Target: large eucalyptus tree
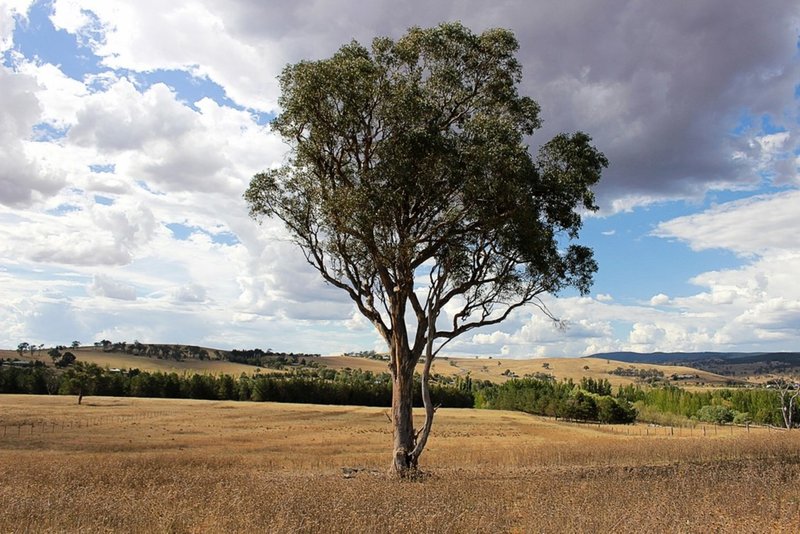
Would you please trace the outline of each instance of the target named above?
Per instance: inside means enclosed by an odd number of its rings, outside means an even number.
[[[353,41],[327,59],[287,65],[281,76],[280,112],[271,125],[291,147],[285,166],[255,175],[245,195],[252,216],[280,218],[309,262],[328,283],[345,291],[362,314],[371,321],[389,347],[393,394],[391,414],[394,431],[392,469],[401,476],[416,468],[430,431],[434,410],[427,387],[432,360],[446,343],[469,330],[503,321],[513,310],[530,303],[544,309],[539,297],[571,286],[587,293],[597,267],[590,248],[570,243],[578,236],[584,210],[597,210],[591,189],[608,163],[585,133],[561,134],[543,144],[534,159],[525,140],[540,126],[539,106],[530,98],[517,94],[522,72],[515,55],[519,45],[510,30],[492,29],[478,35],[454,22],[429,29],[412,28],[401,39],[376,38],[369,49]],[[412,406],[415,366],[424,357],[421,386],[427,416],[422,429],[414,429]]]

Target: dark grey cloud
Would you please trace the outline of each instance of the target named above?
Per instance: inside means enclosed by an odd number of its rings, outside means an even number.
[[[443,2],[401,2],[301,1],[285,4],[227,0],[229,30],[243,39],[279,41],[287,61],[324,57],[353,38],[367,44],[375,35],[401,36],[411,25],[430,26],[444,21],[459,20],[477,32],[496,26],[511,28],[519,40],[524,73],[523,91],[543,105],[544,128],[530,141],[534,147],[560,131],[586,130],[612,162],[599,191],[603,203],[628,196],[655,199],[697,197],[713,187],[754,186],[760,182],[759,172],[771,174],[777,182],[797,182],[798,169],[794,162],[767,152],[754,139],[761,134],[761,116],[790,131],[784,146],[786,155],[798,149],[798,104],[794,94],[800,75],[797,38],[800,33],[800,3],[788,0],[753,2],[748,0],[684,2],[640,1],[568,1],[564,2],[511,0],[489,4],[475,0]],[[756,118],[751,128],[741,128],[740,119],[748,115]]]
[[[799,5],[793,2],[734,2],[629,2],[611,10],[608,3],[583,4],[580,12],[554,3],[517,33],[521,43],[520,55],[526,67],[526,89],[543,104],[546,134],[559,130],[587,129],[613,164],[600,191],[610,198],[626,195],[684,196],[702,193],[711,183],[757,183],[755,170],[765,156],[758,144],[752,145],[752,137],[759,134],[760,116],[765,114],[797,133],[797,123],[784,121],[783,114],[798,106],[793,94],[800,75],[797,51]],[[739,139],[731,135],[744,115],[756,116],[756,128],[743,131]]]

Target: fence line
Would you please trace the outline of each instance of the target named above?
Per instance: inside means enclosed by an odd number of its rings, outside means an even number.
[[[594,421],[583,421],[558,419],[559,423],[571,425],[595,427],[599,431],[618,435],[639,436],[646,437],[650,436],[655,437],[659,436],[678,437],[692,436],[707,437],[727,434],[731,435],[749,433],[751,429],[766,429],[770,431],[786,431],[785,428],[769,425],[741,424],[699,424],[691,426],[632,424],[628,425],[614,424],[605,424]]]
[[[127,423],[164,416],[170,413],[166,411],[150,411],[137,414],[119,414],[99,416],[92,416],[85,418],[58,421],[50,420],[41,420],[17,423],[9,422],[0,422],[3,438],[21,438],[24,433],[28,436],[39,435],[47,433],[54,433],[58,430],[62,431],[76,429],[103,426],[110,422],[121,423]]]

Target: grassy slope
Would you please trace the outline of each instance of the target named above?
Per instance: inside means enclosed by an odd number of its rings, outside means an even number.
[[[729,378],[688,367],[618,362],[611,360],[588,358],[551,358],[522,360],[512,359],[442,358],[435,359],[432,372],[448,376],[469,374],[474,379],[504,382],[509,378],[503,374],[507,369],[521,377],[526,374],[545,373],[553,375],[557,380],[570,378],[577,382],[583,377],[598,379],[608,379],[614,387],[635,382],[634,378],[608,374],[618,367],[644,370],[655,369],[662,371],[667,376],[674,374],[691,374],[700,376],[697,380],[681,381],[679,385],[724,385]],[[137,368],[147,371],[190,373],[230,374],[238,377],[241,373],[252,374],[257,371],[256,367],[220,360],[203,360],[187,359],[180,361],[139,356],[115,352],[104,352],[90,347],[72,350],[79,360],[113,368]],[[315,361],[323,366],[335,369],[361,369],[379,373],[387,371],[387,362],[347,356],[327,356],[323,357],[306,357],[306,361]],[[32,358],[27,353],[24,359],[37,359],[51,364],[50,359],[43,351]],[[0,358],[15,358],[19,355],[13,351],[0,351]]]
[[[501,383],[509,378],[503,374],[507,369],[519,376],[527,374],[544,373],[551,374],[557,379],[572,379],[577,382],[583,377],[598,379],[608,379],[614,387],[634,383],[634,378],[608,374],[618,367],[646,370],[653,369],[661,370],[667,376],[674,374],[695,374],[700,377],[697,381],[693,380],[681,383],[684,385],[699,382],[709,385],[723,385],[729,378],[683,366],[670,366],[646,364],[632,364],[602,359],[588,358],[551,358],[522,360],[512,359],[437,358],[434,363],[433,372],[448,376],[455,375],[466,376],[467,372],[475,379],[488,380]],[[359,368],[376,372],[383,372],[387,370],[387,362],[383,361],[342,356],[314,358],[322,365],[337,369],[346,368]],[[417,369],[421,371],[421,364]]]

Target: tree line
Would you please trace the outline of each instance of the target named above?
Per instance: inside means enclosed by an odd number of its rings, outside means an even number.
[[[701,391],[692,391],[669,385],[657,388],[643,388],[639,386],[629,385],[619,389],[617,396],[638,406],[646,407],[659,413],[671,414],[701,421],[717,423],[752,423],[780,426],[785,424],[779,391],[772,389],[717,389]],[[793,420],[800,420],[798,406],[787,407],[793,411]]]
[[[480,388],[476,393],[476,407],[495,409],[515,410],[533,414],[580,421],[595,421],[605,423],[633,423],[638,415],[631,403],[625,399],[611,396],[611,385],[606,379],[598,380],[583,378],[578,385],[571,380],[558,381],[546,378],[523,378],[508,381],[501,385],[494,385]]]
[[[235,377],[230,375],[184,374],[141,371],[137,369],[117,372],[89,363],[77,362],[64,371],[57,371],[39,363],[31,367],[0,366],[0,393],[35,394],[90,395],[132,397],[177,398],[221,400],[262,401],[377,406],[386,407],[391,405],[391,379],[389,373],[375,373],[360,370],[304,369],[283,373],[268,373]],[[458,379],[432,385],[431,394],[436,403],[445,407],[473,407],[474,399],[469,380]],[[421,396],[417,395],[414,400],[417,407],[422,405]]]
[[[570,380],[557,382],[546,375],[510,380],[504,384],[483,387],[475,391],[475,407],[515,410],[533,414],[573,420],[612,423],[628,423],[637,420],[649,422],[665,422],[664,414],[678,416],[678,422],[696,421],[720,424],[743,424],[752,423],[777,426],[793,426],[793,421],[800,421],[800,409],[796,402],[790,402],[792,395],[797,398],[797,391],[790,383],[783,389],[717,389],[702,391],[691,391],[671,385],[648,387],[633,385],[621,386],[614,394],[608,380],[581,379],[578,384]]]
[[[659,387],[623,386],[614,391],[607,379],[582,378],[577,384],[571,380],[557,381],[549,375],[513,379],[501,384],[457,376],[436,375],[432,378],[431,393],[434,404],[446,407],[469,407],[523,411],[532,414],[574,420],[607,423],[630,423],[636,420],[661,422],[665,413],[687,419],[712,423],[751,423],[782,426],[788,421],[800,421],[800,410],[795,403],[786,407],[792,412],[785,418],[779,389],[716,389],[704,391],[691,391],[670,385]],[[353,369],[302,368],[283,373],[260,373],[240,376],[166,373],[137,370],[117,371],[78,361],[64,370],[45,366],[42,362],[33,362],[28,368],[9,365],[0,366],[0,393],[88,395],[284,402],[375,406],[386,407],[391,405],[392,386],[390,374]],[[419,388],[415,388],[414,406],[423,406]]]

